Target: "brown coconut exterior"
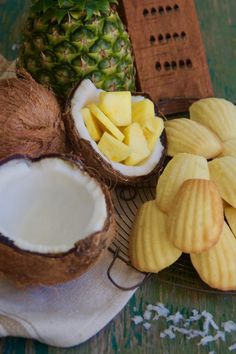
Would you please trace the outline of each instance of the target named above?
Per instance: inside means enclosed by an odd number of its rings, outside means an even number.
[[[107,217],[104,225],[103,230],[92,234],[76,243],[73,249],[65,253],[49,254],[42,254],[23,250],[14,245],[14,243],[5,236],[0,233],[0,270],[7,278],[11,280],[19,287],[44,286],[48,286],[63,283],[73,279],[77,278],[85,272],[96,263],[110,243],[116,232],[116,226],[112,201],[110,191],[103,183],[99,181],[100,185],[105,197],[107,208]],[[94,175],[84,167],[80,160],[75,160],[71,157],[64,155],[46,155],[37,159],[31,159],[30,162],[36,162],[42,158],[55,157],[65,159],[68,163],[75,164],[82,171],[95,179]],[[11,158],[0,162],[2,164],[12,159]],[[18,155],[13,158],[20,158]]]
[[[20,78],[12,78],[0,80],[0,104],[1,108],[0,113],[0,159],[8,157],[18,153],[22,154],[26,154],[32,157],[37,157],[43,154],[50,153],[65,153],[65,129],[61,113],[60,107],[53,93],[34,81],[28,73],[20,71]]]
[[[84,161],[88,166],[94,170],[97,175],[97,177],[103,180],[108,184],[116,185],[117,184],[134,185],[145,181],[149,179],[153,176],[159,174],[163,166],[166,157],[167,145],[167,141],[165,129],[160,137],[160,140],[164,148],[163,149],[162,155],[158,163],[152,171],[146,175],[138,176],[126,176],[121,173],[113,168],[111,164],[106,161],[100,154],[95,151],[91,145],[90,141],[81,138],[75,126],[74,120],[71,114],[71,108],[70,103],[73,97],[74,93],[79,85],[77,85],[72,91],[67,101],[64,115],[64,119],[65,125],[70,143],[74,153],[81,155]],[[142,96],[151,99],[148,93],[132,93],[133,96]],[[158,107],[154,104],[156,114],[158,114]]]

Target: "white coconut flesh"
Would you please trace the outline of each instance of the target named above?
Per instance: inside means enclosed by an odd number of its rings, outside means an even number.
[[[105,161],[109,162],[114,170],[118,170],[122,175],[129,177],[136,177],[146,175],[151,172],[157,165],[163,153],[164,147],[161,142],[159,137],[156,143],[152,153],[145,161],[142,165],[134,166],[128,166],[121,163],[114,162],[110,160],[100,151],[96,142],[92,140],[88,131],[86,127],[80,110],[90,103],[98,103],[99,95],[102,90],[96,88],[94,84],[90,80],[86,79],[81,82],[81,83],[76,90],[71,101],[71,114],[74,120],[76,128],[78,132],[80,137],[84,139],[89,141],[92,147],[96,152],[100,154]],[[145,99],[145,97],[141,96],[132,96],[132,101],[135,102]]]
[[[10,240],[18,247],[24,250],[41,253],[51,253],[66,252],[73,248],[76,242],[85,238],[95,232],[103,230],[107,215],[107,210],[105,197],[101,188],[97,182],[79,169],[59,158],[47,158],[33,163],[23,159],[12,160],[4,164],[0,168],[0,232]]]

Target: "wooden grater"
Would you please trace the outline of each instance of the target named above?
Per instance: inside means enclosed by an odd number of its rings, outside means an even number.
[[[149,93],[155,102],[178,97],[185,99],[175,100],[176,105],[166,105],[165,113],[175,113],[187,110],[186,103],[186,99],[200,98],[213,96],[213,92],[202,39],[194,3],[194,0],[122,0],[120,6],[120,13],[127,26],[132,41],[137,71],[137,85],[139,90]]]

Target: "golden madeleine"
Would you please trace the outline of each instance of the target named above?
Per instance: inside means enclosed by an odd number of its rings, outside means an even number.
[[[236,208],[230,207],[232,206],[228,206],[226,207],[225,208],[225,217],[229,226],[233,233],[236,238]]]
[[[225,141],[223,144],[223,149],[221,153],[220,152],[219,157],[229,156],[236,157],[236,139],[232,139]]]
[[[199,123],[189,119],[185,118],[177,118],[165,122],[165,129],[167,136],[167,156],[174,156],[178,153],[183,153],[183,152],[202,156],[206,158],[206,159],[210,159],[220,154],[223,148],[223,145],[218,136],[209,129],[203,125]]]
[[[197,101],[191,105],[190,110],[190,119],[204,125],[216,133],[219,138],[223,141],[236,138],[236,108],[233,103],[221,98],[206,98]]]
[[[202,179],[209,179],[209,173],[207,161],[204,157],[199,156],[185,153],[180,153],[173,157],[166,167],[163,172],[159,178],[156,189],[156,202],[162,211],[167,212],[169,211],[173,204],[173,201],[179,189],[183,182],[189,179],[199,178]]]
[[[152,272],[156,273],[169,266],[179,258],[182,252],[175,248],[169,240],[167,236],[166,223],[166,215],[159,209],[154,201],[150,201],[143,204],[139,210],[136,217],[130,239],[129,252],[132,265],[137,269],[144,272]]]
[[[232,206],[236,209],[236,158],[229,156],[224,156],[226,157],[217,158],[208,163],[210,175],[210,177],[216,184],[219,190],[221,197]]]
[[[200,253],[210,248],[218,242],[223,226],[224,219],[223,212],[223,204],[220,195],[216,186],[213,181],[201,179],[191,179],[184,182],[178,192],[174,201],[173,206],[168,215],[167,224],[168,237],[175,247],[186,253]]]
[[[236,240],[234,236],[226,223],[224,223],[223,230],[219,240],[217,244],[208,250],[199,254],[192,254],[190,255],[192,263],[194,267],[203,281],[213,288],[227,291],[228,290],[236,290]]]

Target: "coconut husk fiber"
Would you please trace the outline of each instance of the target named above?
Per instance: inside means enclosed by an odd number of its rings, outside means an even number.
[[[34,81],[29,74],[24,71],[19,71],[20,78],[12,78],[0,80],[0,159],[13,155],[17,153],[21,154],[25,154],[31,157],[37,157],[43,154],[50,153],[60,153],[65,152],[65,132],[64,125],[61,114],[60,107],[53,93]]]

